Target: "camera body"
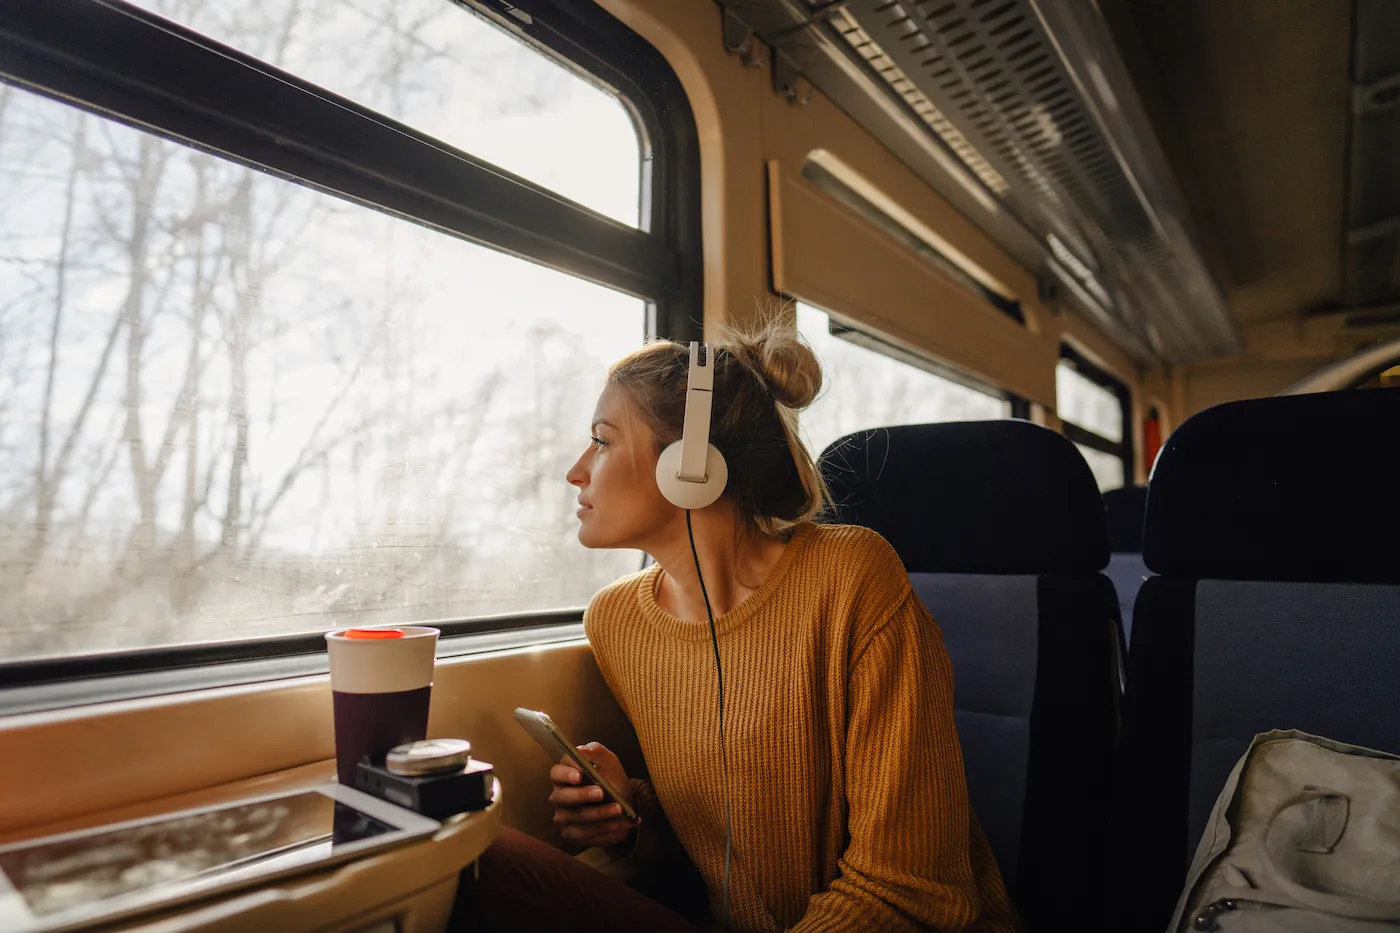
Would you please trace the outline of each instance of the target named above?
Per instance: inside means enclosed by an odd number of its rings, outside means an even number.
[[[493,770],[489,763],[471,759],[469,754],[470,744],[462,740],[431,740],[400,746],[390,751],[382,763],[363,758],[357,765],[355,783],[358,789],[433,819],[441,820],[458,813],[484,809],[493,801]]]

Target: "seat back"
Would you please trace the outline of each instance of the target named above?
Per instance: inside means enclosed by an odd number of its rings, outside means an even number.
[[[1113,583],[1117,593],[1123,629],[1123,643],[1126,648],[1131,638],[1133,607],[1139,591],[1149,573],[1142,555],[1142,541],[1147,492],[1146,485],[1130,485],[1103,493],[1103,502],[1111,552],[1106,574]]]
[[[893,427],[851,435],[834,443],[822,456],[822,472],[834,495],[834,520],[873,527],[893,545],[940,629],[955,670],[955,710],[971,801],[1029,929],[1084,928],[1083,879],[1107,868],[1117,673],[1113,663],[1114,598],[1111,585],[1099,572],[1109,557],[1101,503],[1093,476],[1073,445],[1057,433],[1020,420]]]
[[[1148,580],[1139,593],[1124,704],[1118,849],[1120,926],[1130,931],[1166,927],[1193,851],[1228,772],[1256,733],[1276,728],[1300,729],[1346,742],[1400,753],[1400,680],[1393,669],[1400,650],[1400,567],[1393,538],[1400,525],[1400,450],[1394,435],[1400,422],[1400,388],[1252,400],[1219,406],[1191,418],[1171,437],[1154,470],[1147,506],[1144,555],[1148,567],[1162,575]]]

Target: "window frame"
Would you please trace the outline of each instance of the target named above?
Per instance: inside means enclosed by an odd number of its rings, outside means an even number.
[[[1113,394],[1118,399],[1121,415],[1121,432],[1123,440],[1116,443],[1090,430],[1066,420],[1057,413],[1063,434],[1074,443],[1114,456],[1123,462],[1124,486],[1132,485],[1135,479],[1131,392],[1126,384],[1095,364],[1068,344],[1063,343],[1057,365],[1068,362],[1079,375]]]
[[[470,5],[559,62],[611,88],[634,116],[642,143],[641,228],[630,228],[430,136],[147,11],[116,0],[51,0],[14,5],[0,22],[0,80],[157,135],[644,299],[650,304],[648,332],[681,338],[698,327],[701,309],[698,142],[693,116],[678,79],[656,50],[598,7],[553,0],[513,3],[479,0]],[[530,25],[497,11],[508,8],[528,14]],[[628,73],[608,63],[626,60]]]
[[[827,316],[827,333],[834,338],[873,354],[887,361],[904,365],[945,382],[1005,403],[1007,407],[1006,420],[1031,420],[1030,401],[994,383],[969,373],[867,328],[855,325],[841,315],[814,303],[800,300],[795,302],[796,307],[807,307]],[[809,452],[819,461],[824,451],[814,449]],[[868,430],[891,426],[886,424],[856,430]],[[901,422],[901,424],[913,424],[918,422]]]
[[[602,9],[565,0],[444,0],[485,16],[561,64],[614,93],[632,115],[642,151],[639,227],[618,223],[528,180],[150,12],[113,0],[49,0],[11,4],[0,19],[0,81],[120,123],[640,298],[645,302],[644,334],[685,341],[701,338],[703,317],[699,143],[692,110],[678,77],[656,48]],[[0,662],[0,715],[326,673],[323,636],[316,633]],[[580,639],[581,608],[437,621],[442,634],[439,657]]]
[[[828,315],[828,333],[832,336],[893,361],[904,364],[961,387],[1009,403],[1011,407],[1011,417],[1015,418],[1020,397],[992,383],[901,345],[863,328],[841,322],[830,312],[820,309]]]

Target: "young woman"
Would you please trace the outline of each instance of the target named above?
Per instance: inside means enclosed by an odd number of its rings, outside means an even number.
[[[571,845],[608,847],[613,856],[654,864],[677,842],[705,880],[712,922],[738,930],[1014,930],[1016,926],[994,858],[969,806],[960,748],[954,727],[952,672],[937,627],[913,592],[897,554],[877,533],[860,527],[812,524],[825,502],[825,487],[796,430],[796,413],[811,402],[821,386],[820,368],[809,348],[772,326],[757,335],[731,338],[715,348],[711,442],[724,454],[730,471],[725,493],[715,504],[691,513],[694,553],[684,511],[664,499],[653,476],[660,451],[681,436],[689,358],[686,345],[653,342],[613,365],[593,418],[591,444],[566,477],[578,490],[579,540],[589,548],[638,548],[656,563],[603,589],[591,602],[584,623],[602,673],[637,733],[650,777],[629,777],[613,752],[596,743],[581,747],[612,785],[627,793],[643,820],[635,828],[568,764],[553,766],[555,822]],[[697,929],[679,915],[544,843],[507,831],[481,861],[481,880],[458,904],[470,928]],[[721,763],[718,683],[705,597],[712,608],[722,667],[728,784]],[[726,807],[733,833],[726,885]]]

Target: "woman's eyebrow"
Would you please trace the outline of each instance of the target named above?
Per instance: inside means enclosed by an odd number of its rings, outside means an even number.
[[[595,429],[600,425],[609,427],[618,430],[617,426],[613,424],[613,423],[603,419],[598,419],[591,424],[591,428]]]

